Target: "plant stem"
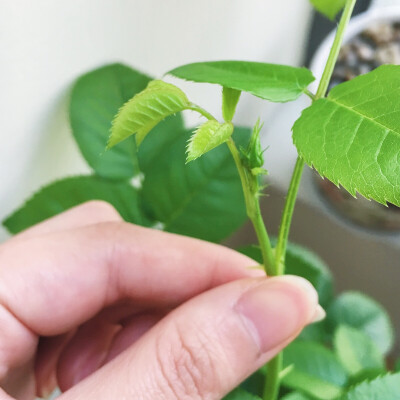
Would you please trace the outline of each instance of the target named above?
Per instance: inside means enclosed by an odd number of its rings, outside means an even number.
[[[274,269],[280,274],[284,274],[285,270],[285,257],[288,238],[297,195],[305,163],[304,160],[298,157],[295,166],[288,191],[281,222],[275,254],[275,264]],[[357,0],[347,0],[335,36],[318,88],[313,101],[317,100],[325,96],[327,91],[341,46],[346,28],[351,17],[356,1]],[[263,400],[275,400],[278,398],[280,382],[279,381],[279,376],[282,364],[282,355],[278,354],[275,358],[270,361],[267,366],[267,377],[263,396]]]
[[[207,111],[201,107],[193,103],[191,103],[190,107],[186,108],[189,110],[195,111],[199,113],[209,120],[216,120],[216,118],[211,114]]]
[[[247,214],[253,225],[259,242],[262,255],[264,268],[268,276],[269,275],[276,275],[274,268],[275,265],[273,252],[269,237],[264,223],[262,217],[259,202],[259,190],[257,178],[248,172],[243,165],[239,152],[233,139],[231,137],[227,142],[228,147],[231,152],[240,176],[246,207]]]

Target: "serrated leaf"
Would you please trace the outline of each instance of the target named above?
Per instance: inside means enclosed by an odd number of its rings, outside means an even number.
[[[364,382],[358,385],[351,389],[344,395],[339,400],[396,400],[400,399],[400,374],[398,373],[396,374],[388,374],[384,376],[379,377],[371,381]]]
[[[337,297],[328,310],[327,314],[329,323],[332,328],[339,325],[344,324],[360,330],[373,340],[373,341],[384,355],[392,348],[394,339],[393,328],[389,316],[382,306],[372,299],[362,293],[354,292],[346,292]]]
[[[85,159],[98,175],[109,178],[128,179],[138,173],[135,153],[135,144],[133,138],[127,143],[119,145],[104,154],[104,149],[107,143],[112,119],[122,105],[137,93],[145,89],[151,78],[122,64],[112,64],[97,69],[83,75],[76,81],[72,89],[70,104],[70,123],[74,137]]]
[[[275,102],[285,102],[297,99],[305,90],[310,83],[315,79],[310,71],[305,68],[299,68],[281,65],[256,62],[238,61],[214,61],[210,62],[201,62],[184,65],[167,72],[170,74],[183,79],[191,81],[217,84],[235,90],[248,92],[263,99]]]
[[[326,16],[330,19],[333,20],[342,8],[345,6],[346,0],[310,0],[315,9]]]
[[[113,121],[109,141],[107,147],[111,148],[136,133],[136,143],[139,145],[150,131],[160,122],[169,116],[178,112],[182,111],[191,105],[185,94],[177,87],[173,85],[159,80],[156,80],[149,83],[146,89],[136,95],[126,103],[121,108]]]
[[[210,241],[218,242],[227,237],[242,225],[246,219],[246,213],[240,179],[235,165],[227,146],[221,146],[212,150],[200,158],[196,162],[185,165],[185,152],[186,142],[190,131],[182,133],[157,159],[157,160],[146,173],[142,191],[144,202],[153,219],[161,222],[167,231],[199,238]],[[248,129],[235,128],[235,141],[240,143],[248,140],[250,133]]]
[[[284,366],[293,365],[293,369],[282,379],[282,384],[293,389],[298,390],[306,394],[322,400],[331,400],[340,396],[347,381],[348,375],[332,351],[317,343],[304,341],[296,341],[287,347],[284,351]]]
[[[222,95],[223,99],[222,104],[222,111],[223,117],[226,122],[230,122],[233,119],[236,109],[241,93],[241,91],[233,89],[227,87],[223,87]]]
[[[3,222],[4,225],[11,233],[16,234],[25,229],[75,206],[90,200],[102,200],[111,203],[125,220],[134,223],[146,226],[150,224],[149,219],[143,213],[140,208],[138,193],[130,184],[123,182],[110,180],[95,176],[78,176],[64,179],[53,183],[43,188],[37,192],[20,208],[16,211]]]
[[[384,359],[379,349],[369,336],[359,330],[346,325],[340,325],[335,332],[333,340],[335,351],[339,359],[350,375],[355,375],[359,374],[364,370],[379,370],[384,371]]]
[[[187,149],[187,163],[192,161],[218,146],[226,142],[231,136],[233,132],[233,125],[230,123],[225,123],[221,124],[215,120],[210,120],[198,127],[198,128],[191,137],[188,142]]]
[[[385,65],[369,73],[334,87],[327,98],[318,100],[310,107],[304,110],[301,116],[293,126],[293,140],[301,157],[322,175],[337,185],[341,185],[353,195],[357,192],[364,196],[385,204],[389,202],[400,206],[400,96],[400,66]]]
[[[261,398],[252,394],[251,394],[240,388],[238,388],[236,389],[223,398],[223,400],[261,400]]]

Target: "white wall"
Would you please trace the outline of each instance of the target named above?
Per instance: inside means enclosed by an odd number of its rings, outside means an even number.
[[[310,14],[308,0],[128,0],[0,0],[0,127],[0,219],[10,212],[37,188],[55,178],[87,171],[70,134],[67,115],[68,91],[74,79],[88,70],[109,62],[122,61],[158,77],[174,66],[195,61],[220,59],[243,59],[292,64],[299,63]],[[250,124],[261,114],[266,115],[273,108],[253,98],[243,96],[237,121]],[[209,93],[218,93],[217,87],[203,88],[189,84],[191,96],[194,100],[215,110],[219,108],[219,98],[206,104]],[[0,231],[0,240],[5,237]]]

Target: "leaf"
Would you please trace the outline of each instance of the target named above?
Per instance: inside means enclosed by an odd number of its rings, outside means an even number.
[[[223,91],[222,94],[223,98],[222,107],[222,111],[223,117],[226,122],[230,122],[233,119],[236,109],[241,93],[241,91],[240,91],[226,87],[223,87]]]
[[[138,172],[135,160],[135,144],[133,138],[126,143],[117,146],[108,152],[104,152],[109,135],[112,119],[122,105],[137,93],[144,90],[151,78],[121,64],[112,64],[92,71],[80,77],[73,86],[70,103],[70,122],[73,134],[82,153],[88,163],[98,175],[109,178],[128,179],[132,177]]]
[[[376,345],[366,334],[361,331],[346,325],[340,325],[336,330],[334,336],[334,345],[337,356],[350,375],[356,375],[365,370],[375,370],[379,369],[382,373],[385,367],[383,357],[379,349]]]
[[[333,20],[342,8],[345,6],[346,0],[310,0],[315,9],[326,16],[330,19]]]
[[[400,399],[400,374],[399,373],[395,374],[389,374],[377,378],[372,381],[368,382],[364,382],[356,386],[348,391],[340,400],[396,400]]]
[[[187,163],[196,159],[211,150],[227,141],[231,136],[233,132],[233,125],[230,123],[225,123],[221,124],[215,120],[209,120],[200,126],[191,137],[188,142],[187,149]]]
[[[297,99],[305,90],[310,83],[315,79],[310,71],[305,68],[299,68],[281,65],[255,62],[239,61],[214,61],[210,62],[200,62],[184,65],[167,72],[174,76],[191,81],[218,84],[227,88],[248,92],[263,99],[275,102],[285,102]]]
[[[287,347],[284,351],[284,366],[293,365],[293,369],[286,375],[282,381],[283,385],[302,392],[318,399],[329,400],[337,398],[342,392],[343,388],[347,382],[347,373],[333,353],[322,345],[313,342],[297,341]]]
[[[15,234],[25,229],[75,206],[90,200],[101,200],[106,201],[113,205],[125,220],[134,223],[147,226],[150,222],[140,209],[139,200],[137,192],[132,186],[124,182],[108,180],[107,179],[94,176],[81,176],[64,179],[55,182],[43,188],[32,196],[23,206],[16,211],[3,222],[4,226],[12,233]]]
[[[246,213],[240,179],[233,160],[227,146],[221,146],[214,149],[193,163],[185,165],[185,147],[189,132],[182,132],[175,142],[160,155],[157,160],[146,173],[142,191],[144,203],[153,219],[162,223],[166,231],[195,237],[214,242],[218,242],[227,237],[242,225],[246,219]],[[237,141],[247,141],[251,132],[247,129],[236,128],[234,135]]]
[[[293,392],[281,398],[281,400],[311,400],[310,398],[299,392]]]
[[[393,328],[389,316],[382,306],[372,299],[361,293],[355,292],[345,292],[338,297],[332,304],[327,313],[330,326],[333,327],[343,324],[350,326],[362,331],[373,340],[373,341],[384,355],[392,348],[394,339]]]
[[[173,85],[159,80],[156,80],[149,83],[146,89],[135,96],[121,107],[112,124],[111,133],[107,147],[110,148],[134,134],[136,134],[136,141],[139,146],[149,132],[153,128],[166,117],[181,111],[189,107],[190,103],[185,94],[177,87]]]
[[[304,110],[301,116],[293,125],[293,140],[301,157],[321,174],[337,185],[341,185],[355,197],[357,191],[365,197],[373,199],[383,204],[390,202],[400,206],[400,98],[398,94],[400,90],[400,66],[384,65],[369,73],[334,87],[326,98],[315,101],[312,106]]]
[[[223,400],[261,400],[261,398],[257,396],[251,394],[239,388],[236,389],[223,398]]]

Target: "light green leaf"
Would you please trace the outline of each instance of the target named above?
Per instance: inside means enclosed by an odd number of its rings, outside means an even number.
[[[286,375],[282,381],[283,385],[302,392],[318,399],[327,400],[331,400],[337,398],[342,392],[342,388],[346,385],[348,376],[346,372],[334,354],[322,345],[313,342],[297,341],[287,347],[284,351],[284,366],[293,365],[293,369]]]
[[[340,400],[396,400],[400,399],[400,374],[399,373],[395,374],[389,374],[377,378],[372,381],[368,382],[364,382],[356,386],[348,391]]]
[[[392,348],[394,339],[393,328],[389,316],[382,306],[372,299],[361,293],[355,292],[345,292],[336,299],[328,310],[328,321],[331,327],[334,327],[343,324],[350,326],[362,331],[373,340],[373,341],[384,355]]]
[[[135,175],[137,171],[135,152],[135,144],[132,137],[128,142],[118,146],[105,153],[104,151],[109,135],[112,119],[122,105],[137,93],[144,90],[151,78],[121,64],[113,64],[99,68],[80,77],[73,86],[70,103],[70,122],[73,134],[82,153],[88,163],[98,175],[109,178],[128,179]]]
[[[315,9],[326,16],[330,19],[333,20],[342,8],[345,6],[346,0],[310,0]]]
[[[384,369],[384,359],[379,349],[376,345],[366,334],[361,331],[346,325],[340,325],[336,330],[334,336],[334,347],[337,355],[342,364],[352,376],[360,373],[364,370],[373,370],[380,369],[383,373]]]
[[[187,163],[196,159],[211,150],[227,141],[231,136],[233,132],[233,127],[232,123],[225,123],[221,124],[215,120],[209,120],[200,126],[189,139],[187,147]]]
[[[390,202],[400,206],[400,163],[399,159],[400,147],[400,66],[385,65],[369,73],[334,87],[327,98],[318,100],[310,107],[304,110],[301,116],[293,126],[293,139],[301,157],[321,174],[337,185],[341,185],[355,196],[357,191],[364,196],[375,200],[383,204]]]
[[[170,147],[165,149],[154,164],[146,172],[142,191],[145,205],[154,219],[162,223],[165,230],[206,240],[218,242],[227,237],[242,225],[246,219],[243,195],[240,180],[233,160],[227,146],[219,146],[206,154],[193,163],[185,165],[185,153],[186,141],[190,132],[183,132]],[[250,130],[236,128],[234,135],[238,143],[248,141]]]
[[[134,223],[147,226],[151,223],[146,216],[142,213],[139,198],[137,192],[132,186],[124,182],[110,180],[94,176],[81,176],[64,179],[55,182],[43,188],[31,197],[21,208],[16,211],[3,222],[4,226],[12,233],[15,234],[42,221],[58,214],[68,209],[90,200],[102,200],[111,203],[125,220]]]
[[[222,98],[223,96],[222,107],[222,111],[223,117],[226,122],[231,122],[234,116],[236,109],[241,93],[241,91],[233,89],[227,87],[223,87]]]
[[[293,392],[281,398],[281,400],[311,400],[310,397],[308,397],[303,394],[299,392]]]
[[[159,80],[156,80],[149,83],[146,89],[134,97],[122,106],[112,123],[111,133],[107,147],[110,148],[134,134],[136,134],[136,141],[138,146],[153,128],[166,117],[181,111],[189,107],[190,103],[186,96],[180,89],[173,85]]]
[[[238,388],[223,398],[223,400],[261,400],[261,398],[252,394],[249,393],[244,390]]]
[[[212,62],[201,62],[184,65],[168,72],[168,73],[177,77],[191,81],[218,84],[227,88],[248,92],[260,98],[275,102],[285,102],[297,99],[314,79],[312,74],[307,68],[297,68],[288,66],[255,62],[237,61],[214,61]]]

